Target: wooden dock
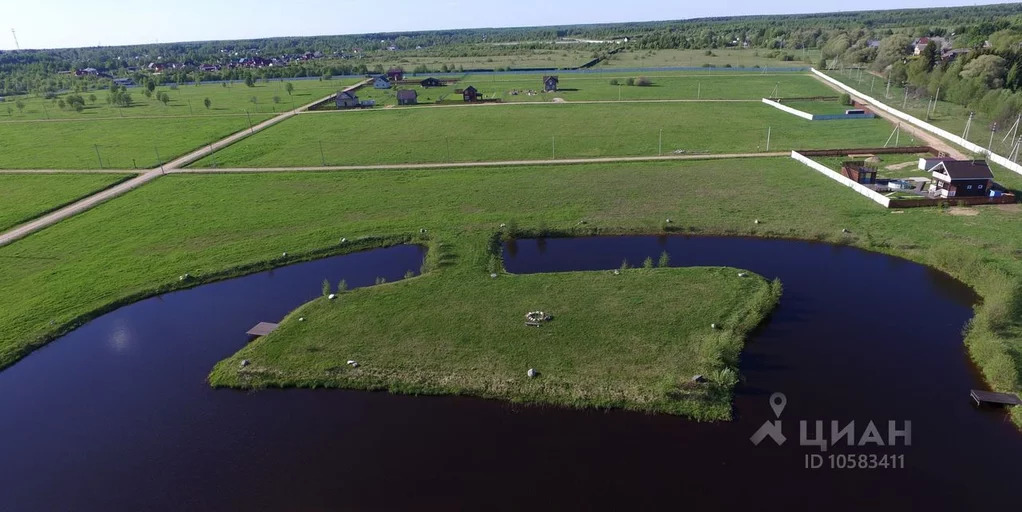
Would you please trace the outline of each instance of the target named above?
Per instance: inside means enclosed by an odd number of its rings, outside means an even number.
[[[278,324],[274,323],[264,322],[260,322],[255,326],[247,331],[247,334],[255,336],[263,336],[270,333],[278,327]]]
[[[1011,406],[1022,405],[1022,399],[1013,394],[978,390],[970,390],[970,397],[979,405],[986,404]]]

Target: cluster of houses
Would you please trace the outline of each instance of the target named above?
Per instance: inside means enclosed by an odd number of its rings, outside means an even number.
[[[842,163],[841,175],[878,192],[906,191],[928,199],[999,198],[1005,194],[1004,189],[995,183],[993,174],[985,160],[957,160],[949,158],[920,158],[919,169],[929,173],[929,177],[902,179],[877,179],[879,159],[874,156],[864,161],[851,161]]]
[[[431,77],[420,80],[406,80],[402,68],[392,68],[385,73],[373,77],[372,84],[375,89],[390,89],[398,85],[417,85],[423,88],[444,87],[448,85],[447,81]],[[376,106],[373,100],[360,101],[354,91],[341,91],[336,97],[335,101],[337,109],[347,109]],[[454,90],[454,94],[461,95],[464,102],[481,102],[494,100],[484,100],[483,95],[474,86],[470,86]],[[404,88],[396,90],[396,97],[398,105],[417,105],[418,95],[416,90],[409,88]],[[559,77],[555,76],[544,76],[542,80],[544,92],[554,92],[558,90]]]

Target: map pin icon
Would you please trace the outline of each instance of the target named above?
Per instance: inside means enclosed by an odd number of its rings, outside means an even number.
[[[772,394],[769,399],[770,405],[774,412],[776,417],[779,418],[785,407],[787,402],[785,394],[777,392]]]

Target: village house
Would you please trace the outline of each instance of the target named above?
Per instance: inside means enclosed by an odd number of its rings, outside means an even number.
[[[404,70],[399,67],[389,69],[386,73],[388,80],[392,82],[399,81],[404,79]]]
[[[337,109],[341,109],[356,108],[360,106],[360,102],[354,92],[342,91],[337,94],[335,101]]]
[[[877,169],[867,166],[865,162],[861,161],[852,161],[842,163],[841,174],[846,177],[857,183],[865,185],[872,185],[876,184]]]
[[[413,105],[417,104],[417,91],[410,89],[405,89],[397,91],[397,100],[399,105]]]
[[[936,46],[938,53],[943,51],[945,49],[950,48],[950,43],[942,37],[924,37],[915,40],[912,45],[913,55],[919,56],[929,43],[933,42]]]
[[[557,91],[558,87],[559,78],[556,76],[543,76],[544,91],[549,92],[553,92]]]
[[[430,77],[421,81],[420,84],[423,88],[438,87],[442,87],[446,85],[446,83],[436,78]]]
[[[943,198],[977,196],[989,196],[993,183],[993,175],[985,160],[945,160],[938,163],[929,170],[934,179],[930,186],[930,193]]]
[[[389,79],[383,75],[375,77],[373,84],[375,89],[387,89],[391,88],[391,83]]]
[[[465,102],[472,102],[479,101],[482,96],[473,86],[469,86],[462,91],[463,98]]]

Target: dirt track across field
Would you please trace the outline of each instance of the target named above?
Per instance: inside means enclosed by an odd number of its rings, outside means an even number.
[[[119,196],[161,176],[194,162],[218,150],[228,146],[248,136],[294,116],[321,102],[330,100],[335,94],[331,94],[296,109],[285,112],[245,130],[238,132],[216,142],[177,158],[156,169],[149,170],[136,177],[110,188],[89,196],[69,205],[0,234],[0,246],[6,245],[70,217],[76,215],[108,200]],[[344,90],[356,89],[370,82],[366,80]],[[6,171],[10,172],[32,172],[34,171]],[[48,170],[34,172],[53,172]],[[131,173],[136,171],[118,171]]]

